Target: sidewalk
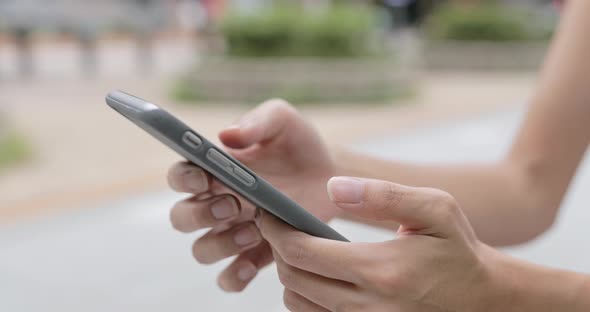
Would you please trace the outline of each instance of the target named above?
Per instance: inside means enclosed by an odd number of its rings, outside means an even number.
[[[113,112],[104,104],[103,97],[110,89],[121,89],[141,96],[166,108],[209,138],[216,138],[216,133],[244,113],[249,107],[233,105],[188,106],[171,103],[166,94],[167,84],[161,80],[145,78],[137,79],[119,78],[107,80],[86,81],[62,79],[56,82],[32,82],[28,84],[9,82],[0,85],[0,107],[31,140],[36,150],[36,157],[31,164],[5,172],[0,178],[0,223],[22,217],[85,206],[97,201],[149,190],[158,190],[166,187],[165,178],[166,170],[179,157]],[[331,145],[350,144],[371,137],[399,133],[413,128],[505,109],[526,102],[534,84],[534,75],[513,74],[478,75],[457,73],[424,77],[419,96],[395,104],[378,106],[358,105],[315,107],[306,107],[301,110],[316,126]]]

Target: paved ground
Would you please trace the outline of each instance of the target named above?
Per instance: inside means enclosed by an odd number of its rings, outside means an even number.
[[[272,270],[266,270],[245,293],[237,295],[225,295],[215,287],[215,276],[223,264],[210,267],[197,265],[190,259],[189,248],[193,235],[183,235],[172,232],[167,221],[167,209],[178,196],[167,191],[158,191],[125,199],[107,202],[85,209],[0,227],[0,311],[161,311],[281,311],[281,289]],[[502,113],[468,121],[409,132],[395,138],[389,136],[351,145],[368,152],[385,157],[423,162],[436,161],[490,160],[500,156],[507,147],[522,113]],[[585,161],[567,198],[558,224],[544,237],[529,245],[508,250],[514,255],[539,263],[590,272],[590,249],[577,246],[590,235],[587,225],[590,215],[587,205],[590,201],[590,164]],[[373,241],[389,238],[388,233],[338,221],[334,226],[355,241]]]

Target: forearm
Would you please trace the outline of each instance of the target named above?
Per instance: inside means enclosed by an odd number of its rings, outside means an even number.
[[[506,162],[475,165],[417,165],[379,159],[343,150],[337,150],[334,155],[338,175],[344,175],[366,177],[390,181],[401,184],[413,186],[438,188],[450,193],[458,200],[481,240],[493,245],[503,245],[512,244],[528,240],[546,229],[553,219],[552,215],[543,216],[542,210],[532,208],[531,194],[535,194],[528,189],[528,183],[518,170]],[[386,222],[382,224],[371,222],[375,225],[390,226]]]
[[[493,245],[519,243],[532,238],[547,229],[554,219],[562,199],[590,141],[590,89],[586,86],[590,78],[590,67],[585,65],[590,54],[590,41],[587,32],[590,27],[590,1],[580,0],[569,0],[567,4],[563,19],[547,57],[537,89],[532,98],[530,109],[512,147],[505,160],[496,164],[464,166],[424,166],[382,161],[346,153],[337,153],[338,166],[341,174],[366,176],[412,185],[433,187],[443,189],[456,197],[473,225],[480,239]]]
[[[480,306],[479,311],[533,311],[537,312],[552,311],[566,311],[570,312],[583,311],[590,311],[590,276],[573,272],[548,268],[529,263],[492,251],[497,255],[483,261],[498,261],[489,266],[490,284],[481,289],[483,296],[481,302],[487,306]]]

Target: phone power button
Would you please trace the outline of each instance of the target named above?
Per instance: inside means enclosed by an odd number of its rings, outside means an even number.
[[[194,149],[195,149],[199,148],[202,143],[201,139],[195,134],[189,131],[185,132],[182,138],[182,140],[185,144]]]

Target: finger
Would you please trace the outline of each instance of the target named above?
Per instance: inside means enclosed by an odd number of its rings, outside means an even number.
[[[213,178],[210,183],[209,189],[211,194],[217,195],[226,194],[230,194],[234,196],[239,200],[243,213],[247,213],[247,217],[251,220],[254,216],[255,211],[255,207],[250,201],[246,199],[235,191],[231,189],[217,179]]]
[[[273,251],[275,261],[277,265],[277,269],[280,281],[286,288],[304,297],[314,303],[331,311],[338,310],[338,307],[346,305],[353,305],[349,302],[354,302],[358,295],[358,291],[355,286],[349,283],[328,278],[299,269],[286,263],[276,251]]]
[[[290,290],[285,288],[284,290],[283,297],[284,304],[287,309],[292,312],[328,312],[330,311],[314,303],[302,296]]]
[[[228,257],[238,254],[243,251],[253,248],[261,242],[262,238],[254,223],[248,222],[235,227],[220,233],[213,231],[209,232],[197,240],[193,245],[193,255],[198,262],[204,264],[211,264]]]
[[[262,235],[278,253],[285,262],[297,268],[330,278],[355,283],[363,280],[352,268],[360,266],[367,266],[373,263],[371,257],[373,249],[369,244],[361,243],[349,243],[319,238],[300,232],[266,212],[259,210],[256,222]]]
[[[211,227],[221,223],[230,221],[239,217],[240,213],[240,205],[237,199],[231,195],[225,194],[224,195],[214,196],[203,200],[199,200],[195,197],[190,198],[180,201],[171,209],[170,218],[173,227],[179,231],[187,233],[195,231],[199,229]]]
[[[244,116],[235,124],[227,128],[220,133],[220,139],[223,144],[231,148],[246,148],[255,144],[270,140],[280,134],[291,122],[298,115],[295,109],[285,101],[280,99],[273,99],[265,102]]]
[[[258,271],[273,261],[273,259],[270,247],[265,241],[257,246],[240,254],[218,277],[218,285],[224,290],[230,292],[238,292],[243,290],[256,275]]]
[[[187,162],[178,162],[170,168],[167,177],[168,183],[171,188],[176,191],[179,192],[198,194],[208,191],[211,180],[211,176],[202,169],[194,165]]]
[[[454,198],[446,192],[429,188],[418,188],[405,186],[384,181],[358,178],[342,177],[333,177],[328,183],[328,193],[333,202],[345,211],[363,217],[380,221],[388,220],[400,223],[405,230],[438,236],[447,237],[458,233],[459,223],[467,224],[466,220]]]

